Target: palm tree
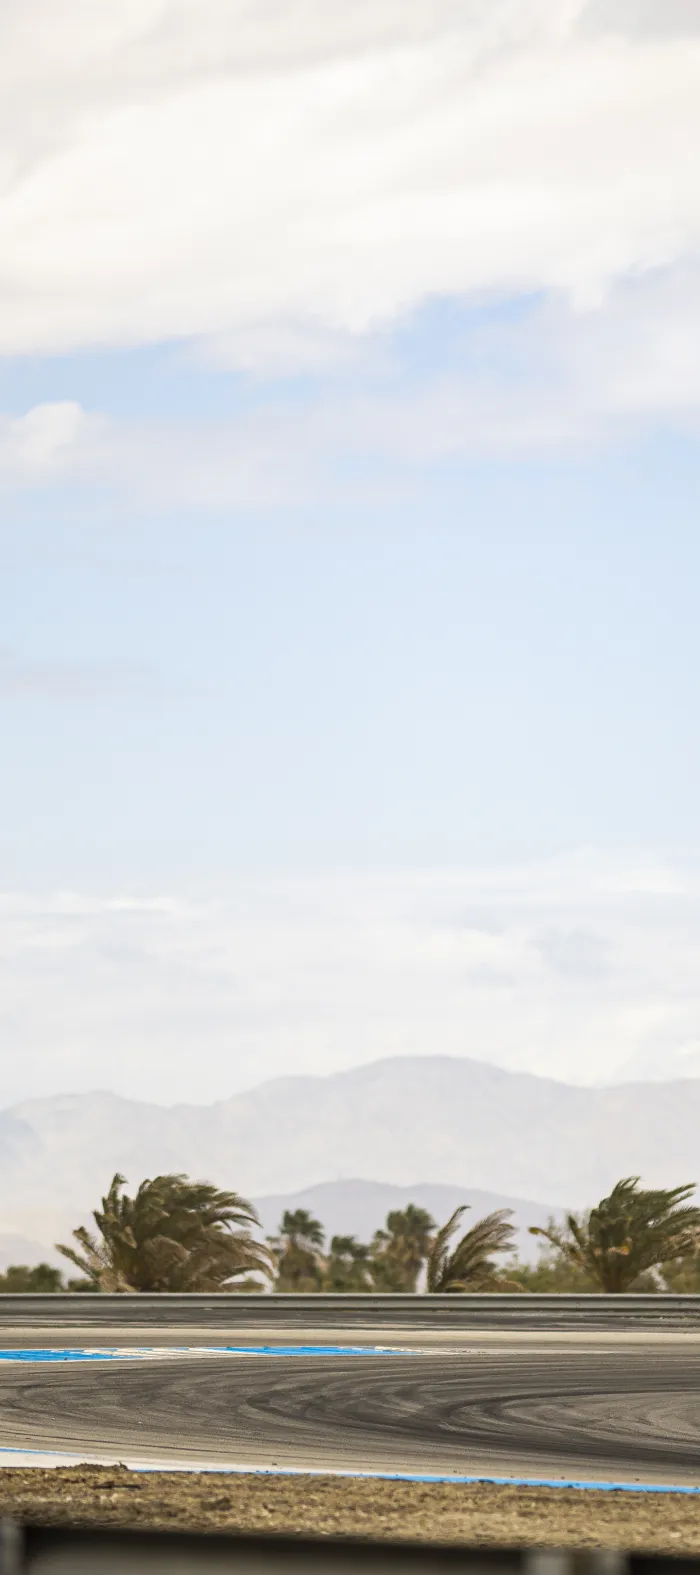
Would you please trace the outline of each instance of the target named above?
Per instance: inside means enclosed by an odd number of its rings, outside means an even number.
[[[93,1213],[99,1236],[81,1227],[72,1232],[78,1248],[59,1244],[57,1250],[78,1267],[97,1290],[118,1292],[219,1291],[242,1274],[270,1274],[269,1251],[252,1237],[249,1229],[259,1223],[252,1205],[235,1192],[221,1191],[209,1183],[195,1182],[181,1174],[164,1175],[143,1181],[133,1199],[124,1192],[125,1178],[116,1173],[100,1210]]]
[[[700,1241],[700,1208],[685,1205],[695,1189],[692,1183],[669,1189],[648,1190],[640,1188],[638,1176],[619,1180],[609,1196],[602,1199],[596,1207],[580,1217],[569,1214],[564,1227],[530,1227],[531,1233],[542,1236],[570,1263],[586,1273],[599,1290],[608,1293],[628,1292],[639,1278],[696,1252]]]
[[[427,1211],[413,1204],[408,1204],[404,1210],[396,1210],[389,1213],[386,1220],[386,1229],[375,1232],[371,1250],[371,1268],[376,1287],[379,1291],[397,1292],[415,1292],[419,1274],[430,1249],[431,1235],[435,1228],[435,1223]]]
[[[450,1244],[468,1204],[456,1209],[448,1221],[437,1234],[432,1244],[427,1263],[427,1292],[450,1293],[488,1291],[498,1288],[517,1289],[499,1278],[498,1268],[492,1261],[493,1255],[512,1249],[515,1232],[510,1222],[512,1211],[505,1209],[495,1211],[478,1221],[458,1242],[450,1253]]]
[[[331,1241],[329,1255],[326,1262],[323,1288],[328,1291],[337,1293],[370,1292],[373,1288],[369,1259],[370,1250],[368,1246],[357,1241],[353,1235],[345,1236],[335,1235]]]
[[[325,1234],[321,1224],[306,1209],[284,1210],[277,1237],[269,1241],[275,1253],[277,1265],[277,1278],[275,1287],[276,1291],[301,1293],[321,1290],[322,1276],[321,1252]]]
[[[522,1291],[543,1294],[586,1294],[594,1291],[598,1288],[586,1272],[553,1247],[549,1239],[540,1242],[537,1262],[520,1262],[515,1258],[507,1264],[508,1276]],[[548,1222],[549,1230],[556,1229],[557,1223],[555,1216],[550,1216]]]

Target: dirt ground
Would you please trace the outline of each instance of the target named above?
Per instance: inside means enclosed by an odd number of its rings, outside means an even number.
[[[179,1530],[269,1532],[437,1541],[470,1545],[534,1545],[567,1548],[611,1547],[700,1554],[700,1497],[677,1494],[642,1494],[502,1486],[487,1484],[428,1484],[326,1477],[280,1477],[158,1472],[142,1474],[123,1468],[75,1467],[63,1468],[0,1469],[0,1515],[36,1525],[95,1525]]]

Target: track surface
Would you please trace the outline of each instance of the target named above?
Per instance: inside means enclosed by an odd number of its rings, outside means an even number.
[[[6,1448],[63,1451],[107,1459],[349,1470],[404,1471],[700,1484],[700,1343],[695,1340],[574,1341],[504,1336],[410,1354],[343,1356],[162,1356],[157,1360],[27,1365],[13,1362],[0,1365],[0,1443]]]

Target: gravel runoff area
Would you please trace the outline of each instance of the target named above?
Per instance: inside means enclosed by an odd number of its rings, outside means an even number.
[[[554,1546],[564,1549],[605,1547],[644,1551],[700,1554],[700,1496],[671,1493],[638,1493],[486,1484],[437,1484],[298,1475],[293,1477],[174,1472],[136,1472],[123,1467],[74,1466],[62,1468],[0,1468],[0,1515],[38,1526],[101,1526],[167,1530],[262,1532],[436,1541],[463,1545]]]

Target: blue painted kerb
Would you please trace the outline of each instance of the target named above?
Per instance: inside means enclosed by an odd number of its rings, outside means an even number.
[[[19,1361],[34,1362],[115,1360],[140,1358],[161,1353],[166,1355],[212,1354],[270,1355],[277,1356],[329,1355],[387,1356],[413,1354],[406,1349],[365,1346],[328,1345],[256,1345],[205,1347],[107,1347],[91,1350],[76,1348],[20,1348],[0,1349],[0,1361]]]
[[[479,1474],[454,1474],[350,1470],[346,1471],[298,1467],[235,1466],[215,1465],[192,1468],[178,1467],[176,1460],[150,1465],[143,1464],[129,1468],[136,1472],[149,1472],[193,1469],[199,1474],[228,1474],[291,1477],[304,1476],[466,1485],[488,1484],[515,1487],[563,1489],[610,1492],[700,1495],[700,1485],[667,1484],[561,1478],[514,1477]],[[69,1460],[74,1463],[80,1459],[77,1455],[63,1451],[27,1449],[0,1446],[0,1456],[11,1455],[50,1457],[57,1460]],[[80,1461],[85,1465],[99,1466],[101,1461]],[[108,1468],[115,1462],[106,1462],[104,1467]]]

